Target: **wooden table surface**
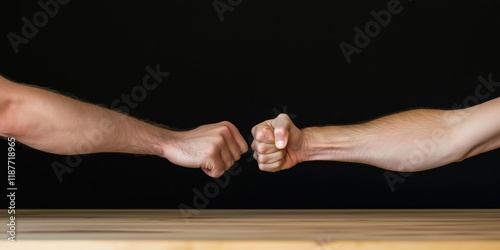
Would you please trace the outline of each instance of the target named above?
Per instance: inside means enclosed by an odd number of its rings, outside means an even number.
[[[0,242],[0,249],[34,249],[38,250],[51,249],[89,249],[93,250],[108,249],[241,249],[337,249],[463,249],[500,250],[500,209],[446,210],[442,209],[424,210],[207,210],[193,210],[190,217],[178,210],[16,210],[16,243],[9,242],[6,235],[5,240]],[[8,224],[7,212],[1,219]]]

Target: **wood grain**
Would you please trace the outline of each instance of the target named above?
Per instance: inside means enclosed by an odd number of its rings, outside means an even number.
[[[197,210],[188,217],[179,210],[16,210],[17,236],[17,243],[4,242],[0,243],[0,249],[9,249],[4,246],[32,249],[30,244],[36,244],[36,249],[43,249],[45,243],[48,249],[68,249],[68,244],[76,244],[87,249],[136,249],[138,244],[148,244],[147,249],[262,249],[267,247],[293,249],[386,249],[390,246],[399,249],[441,249],[451,247],[455,249],[500,249],[500,209],[448,210],[432,210]],[[4,215],[3,220],[8,221]]]

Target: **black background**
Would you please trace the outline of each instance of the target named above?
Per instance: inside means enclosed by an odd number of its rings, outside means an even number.
[[[7,37],[9,31],[21,35],[22,17],[32,18],[42,8],[34,1],[3,0],[1,9],[1,73],[14,80],[50,88],[86,101],[109,106],[116,99],[141,83],[146,74],[145,67],[159,64],[162,71],[171,73],[137,108],[129,110],[131,115],[174,127],[188,129],[204,124],[226,120],[233,122],[245,138],[251,136],[250,127],[283,111],[295,116],[294,121],[299,127],[360,122],[393,112],[421,107],[448,109],[474,94],[478,76],[492,75],[495,81],[500,80],[500,53],[498,36],[500,1],[443,1],[401,0],[402,12],[392,16],[390,23],[348,64],[339,47],[340,42],[353,43],[355,25],[361,28],[374,18],[368,12],[386,9],[388,1],[243,1],[220,20],[211,1],[72,1],[60,7],[59,12],[15,53]],[[238,163],[242,173],[231,177],[229,184],[206,202],[208,208],[308,208],[500,208],[500,151],[495,150],[460,162],[407,176],[391,190],[384,176],[385,170],[366,165],[340,162],[306,162],[286,171],[270,173],[260,171],[255,161],[246,154]],[[53,162],[66,163],[66,157],[42,152],[17,145],[17,208],[178,208],[180,203],[193,207],[194,189],[201,190],[215,181],[200,170],[183,168],[157,157],[117,154],[99,154],[82,156],[82,162],[59,181],[52,167]],[[499,96],[498,89],[489,99]],[[6,153],[6,141],[1,149]]]

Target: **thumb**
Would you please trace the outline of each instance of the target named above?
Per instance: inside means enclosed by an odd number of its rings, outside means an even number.
[[[279,114],[273,121],[273,128],[276,148],[280,149],[284,149],[287,145],[288,141],[289,131],[291,124],[290,118],[285,114]]]

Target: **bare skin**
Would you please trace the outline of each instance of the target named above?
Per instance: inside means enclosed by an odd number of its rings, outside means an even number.
[[[263,121],[252,128],[253,141],[251,147],[254,151],[254,157],[258,162],[260,170],[273,172],[288,169],[302,162],[311,161],[338,161],[362,163],[389,170],[404,172],[413,172],[422,171],[461,161],[465,159],[500,147],[500,97],[468,108],[454,110],[416,109],[389,115],[363,123],[350,125],[338,125],[297,128],[286,114],[280,114],[274,119]]]
[[[38,150],[50,153],[64,155],[102,153],[102,152],[152,155],[164,158],[177,165],[190,168],[201,168],[208,175],[215,178],[222,176],[248,149],[247,143],[234,125],[227,121],[203,125],[191,130],[183,131],[172,130],[165,126],[143,121],[116,111],[78,100],[52,91],[29,85],[18,83],[0,76],[0,137],[15,137],[17,141]]]

